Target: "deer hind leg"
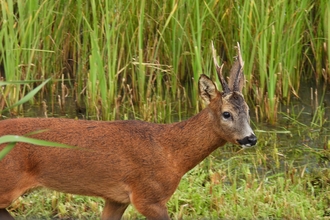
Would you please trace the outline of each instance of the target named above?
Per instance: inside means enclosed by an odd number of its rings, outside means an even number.
[[[120,220],[124,212],[128,206],[128,204],[117,203],[117,202],[111,200],[107,200],[106,199],[105,204],[102,214],[102,220]]]
[[[3,220],[14,220],[14,219],[5,208],[0,208],[0,219]]]

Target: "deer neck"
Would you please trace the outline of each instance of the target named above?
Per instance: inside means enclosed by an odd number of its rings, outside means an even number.
[[[194,167],[220,146],[224,145],[227,142],[219,136],[214,130],[214,118],[208,107],[199,113],[193,117],[185,121],[169,125],[166,129],[169,129],[163,133],[167,136],[165,145],[168,149],[168,158],[182,175]]]

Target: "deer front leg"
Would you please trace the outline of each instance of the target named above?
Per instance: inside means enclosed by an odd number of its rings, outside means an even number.
[[[170,220],[170,218],[167,211],[166,205],[158,203],[154,204],[149,204],[137,203],[139,204],[135,204],[135,208],[143,215],[149,220]]]
[[[110,200],[106,200],[105,203],[105,205],[102,214],[102,220],[120,220],[124,212],[128,206],[128,204],[123,204],[115,202]]]
[[[166,203],[168,199],[169,198],[159,198],[159,197],[162,193],[157,191],[153,191],[150,186],[149,191],[136,191],[130,195],[131,202],[134,206],[138,212],[139,212],[143,215],[149,220],[170,220],[167,210]]]

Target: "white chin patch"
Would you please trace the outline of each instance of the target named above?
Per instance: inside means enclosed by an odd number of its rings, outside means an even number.
[[[245,145],[241,145],[242,148],[247,148],[251,147],[251,144],[247,144]]]

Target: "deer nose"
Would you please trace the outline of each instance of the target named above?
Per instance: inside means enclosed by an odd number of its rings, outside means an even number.
[[[256,144],[257,142],[257,137],[253,134],[251,134],[251,135],[244,138],[240,140],[237,140],[237,141],[241,146],[246,147],[250,147]]]

